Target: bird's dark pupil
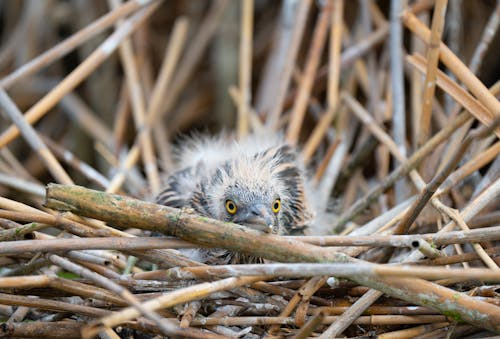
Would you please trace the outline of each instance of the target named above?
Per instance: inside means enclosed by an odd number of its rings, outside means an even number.
[[[279,206],[278,202],[275,202],[274,207],[274,209],[278,209],[279,207]]]
[[[230,210],[234,209],[234,205],[231,203],[228,204]]]

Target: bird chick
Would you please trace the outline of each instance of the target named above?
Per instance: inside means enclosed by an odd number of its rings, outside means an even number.
[[[187,141],[185,146],[177,151],[179,160],[179,169],[170,175],[166,181],[166,186],[156,199],[156,203],[179,208],[191,207],[198,214],[223,221],[233,222],[259,231],[277,234],[285,234],[298,229],[303,229],[313,217],[306,195],[304,170],[300,164],[296,151],[284,142],[270,138],[261,138],[254,136],[239,142],[226,141],[223,137],[215,138],[194,138]],[[234,255],[219,251],[217,257],[225,257],[224,261],[234,263],[236,259]],[[252,262],[259,261],[247,258],[243,262]]]

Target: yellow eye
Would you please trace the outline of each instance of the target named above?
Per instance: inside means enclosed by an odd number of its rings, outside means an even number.
[[[233,215],[234,214],[235,214],[237,210],[237,206],[236,205],[233,201],[228,199],[229,200],[226,200],[225,206],[228,213]]]
[[[280,211],[281,207],[281,202],[279,198],[278,198],[273,202],[272,206],[272,210],[274,213],[278,213]]]

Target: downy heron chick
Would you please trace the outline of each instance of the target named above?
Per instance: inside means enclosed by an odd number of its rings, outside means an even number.
[[[237,223],[264,232],[279,234],[286,234],[304,228],[313,216],[307,197],[305,175],[295,149],[281,141],[271,138],[254,136],[239,142],[225,140],[223,137],[213,138],[193,138],[186,141],[184,146],[177,151],[179,168],[167,178],[165,188],[156,198],[156,203],[179,208],[191,208],[198,214],[219,220]],[[255,262],[259,259],[242,256],[222,250],[209,250],[210,255],[219,258],[216,262]]]

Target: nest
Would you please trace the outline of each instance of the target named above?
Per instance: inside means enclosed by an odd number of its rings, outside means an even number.
[[[500,122],[498,40],[499,5],[491,2],[401,1],[226,1],[99,1],[13,1],[0,3],[0,107],[2,112],[0,146],[0,337],[89,338],[98,336],[130,338],[186,337],[190,338],[429,337],[488,337],[500,332],[499,266],[500,207]],[[151,202],[162,186],[162,176],[175,169],[172,148],[186,140],[181,137],[192,132],[215,133],[222,130],[236,139],[263,130],[282,134],[288,143],[297,147],[322,199],[325,217],[317,234],[280,236],[260,233],[238,225],[196,216],[192,211],[156,205]],[[203,265],[183,255],[178,248],[219,247],[265,260],[253,265]],[[164,233],[166,237],[147,237],[150,231]]]

